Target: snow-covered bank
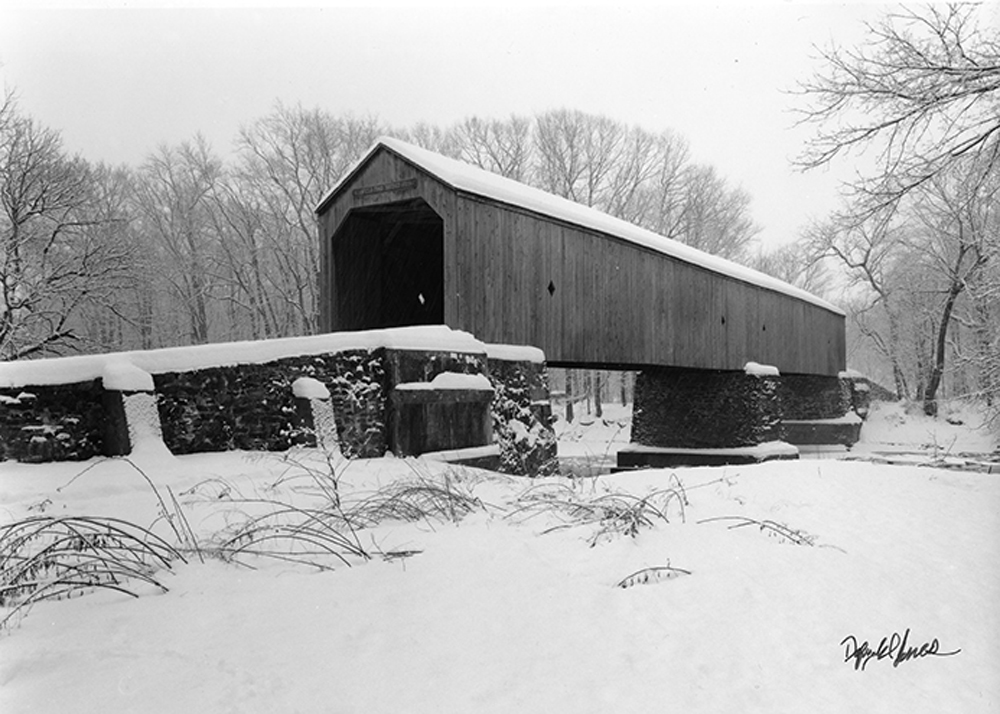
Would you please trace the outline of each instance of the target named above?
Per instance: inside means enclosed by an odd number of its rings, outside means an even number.
[[[346,498],[401,479],[449,480],[486,504],[463,521],[386,522],[361,534],[366,547],[412,554],[324,572],[275,562],[255,562],[256,571],[214,561],[182,565],[163,577],[171,592],[134,598],[103,592],[35,606],[19,626],[0,638],[0,711],[169,712],[453,712],[652,711],[989,712],[1000,706],[1000,479],[980,475],[837,461],[776,462],[757,466],[632,473],[545,486],[588,502],[616,493],[642,497],[669,487],[687,498],[667,501],[664,521],[590,544],[601,524],[573,525],[555,510],[519,511],[517,498],[533,485],[523,480],[429,462],[380,459],[347,464],[342,484]],[[146,481],[127,463],[107,460],[74,479],[81,467],[3,464],[0,488],[5,522],[27,513],[119,515],[149,524],[159,509]],[[154,483],[178,493],[195,530],[210,532],[238,514],[237,495],[267,494],[304,503],[315,497],[304,481],[273,456],[216,454],[148,460],[138,464]],[[862,672],[849,657],[850,635],[877,651],[879,639],[908,631],[908,648],[938,640],[940,653],[962,650],[953,656],[924,655],[893,666],[892,657],[869,660]],[[614,587],[637,570],[667,566],[691,572],[650,584]]]
[[[917,404],[908,406],[902,402],[876,402],[862,430],[860,443],[852,449],[859,453],[870,452],[890,453],[894,451],[921,452],[936,456],[964,453],[988,453],[1000,447],[996,425],[991,429],[983,413],[973,405],[957,402],[943,404],[940,417],[935,418],[924,415]]]

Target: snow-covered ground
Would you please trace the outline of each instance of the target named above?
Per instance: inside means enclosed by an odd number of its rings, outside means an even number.
[[[577,406],[574,422],[565,421],[565,406],[553,410],[556,417],[554,428],[558,441],[558,450],[562,473],[580,476],[595,476],[608,473],[617,463],[617,452],[630,443],[632,415],[631,405],[626,406],[610,403],[603,406],[601,417],[586,413],[583,403]]]
[[[449,491],[455,498],[435,514],[432,500],[413,501],[428,515],[412,522],[386,519],[357,531],[357,542],[372,558],[321,559],[332,571],[247,555],[240,565],[186,553],[189,562],[155,574],[170,592],[135,586],[140,598],[105,590],[36,605],[0,638],[0,712],[515,712],[997,712],[1000,703],[1000,476],[918,465],[823,459],[739,467],[675,469],[536,482],[422,460],[389,458],[336,464],[345,511],[380,502],[372,493],[400,495],[403,481],[425,496]],[[0,524],[31,516],[93,515],[125,518],[173,539],[160,510],[175,511],[172,494],[201,544],[220,543],[218,535],[288,503],[302,509],[330,504],[320,454],[207,454],[174,458],[150,448],[133,461],[97,460],[83,464],[0,464]],[[855,453],[873,458],[888,451],[924,454],[924,464],[942,451],[989,453],[997,443],[984,431],[908,415],[891,406],[874,414]],[[611,405],[609,420],[561,426],[561,453],[609,454],[628,440]],[[472,504],[471,513],[453,520],[449,509]],[[305,511],[285,511],[292,522]]]
[[[887,455],[906,454],[916,457],[927,456],[937,459],[944,459],[966,455],[975,456],[991,452],[997,448],[996,427],[991,428],[980,411],[962,402],[942,405],[940,417],[936,418],[927,417],[921,411],[919,405],[906,406],[901,403],[876,403],[861,432],[861,442],[853,448],[853,452]]]

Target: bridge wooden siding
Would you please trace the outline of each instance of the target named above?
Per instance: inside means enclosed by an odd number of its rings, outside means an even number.
[[[395,316],[372,306],[381,304],[394,287],[378,285],[381,254],[406,249],[404,241],[436,216],[440,217],[441,273],[439,321],[489,342],[535,345],[556,365],[640,367],[652,365],[734,370],[751,360],[776,366],[785,373],[834,375],[845,368],[844,314],[831,305],[714,270],[717,258],[703,266],[635,242],[626,231],[600,230],[545,207],[557,199],[514,183],[394,140],[383,140],[330,192],[318,208],[322,256],[321,325],[327,331],[391,326]],[[379,231],[365,233],[366,211],[383,216]],[[420,254],[404,254],[413,271],[430,270]],[[495,187],[513,190],[497,199]]]

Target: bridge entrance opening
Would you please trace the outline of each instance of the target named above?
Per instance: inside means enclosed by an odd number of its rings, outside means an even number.
[[[334,303],[338,330],[353,330],[444,323],[444,302],[443,295],[444,273],[443,220],[422,198],[353,209],[332,238],[334,270]]]

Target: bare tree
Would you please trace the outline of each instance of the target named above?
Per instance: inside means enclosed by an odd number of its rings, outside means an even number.
[[[126,166],[111,166],[100,164],[92,167],[92,192],[88,208],[99,220],[90,230],[100,235],[100,241],[122,247],[122,255],[129,259],[119,272],[112,291],[107,291],[101,301],[89,301],[80,312],[81,333],[86,337],[85,349],[104,351],[155,347],[152,328],[155,297],[155,281],[152,277],[160,271],[160,266],[151,263],[141,236],[132,220],[134,213],[132,199],[135,176],[133,171]]]
[[[889,215],[876,215],[863,222],[834,217],[825,222],[811,226],[807,234],[810,253],[819,257],[830,257],[846,269],[851,286],[858,289],[850,312],[858,327],[889,363],[897,394],[904,398],[909,392],[903,361],[901,318],[903,312],[900,303],[895,257],[903,240],[900,229],[892,223],[893,213]]]
[[[680,239],[681,231],[680,225],[684,207],[686,170],[690,161],[689,148],[685,140],[668,131],[655,135],[650,158],[653,168],[644,185],[639,187],[636,199],[637,209],[634,222],[666,237]]]
[[[82,159],[67,157],[62,150],[59,134],[18,113],[12,93],[7,93],[0,108],[0,359],[16,359],[76,350],[80,336],[76,321],[85,306],[106,303],[114,295],[126,272],[130,249],[110,230],[104,230],[120,218],[95,210],[94,172]]]
[[[634,126],[623,130],[618,140],[616,154],[613,158],[613,167],[607,174],[602,192],[601,209],[614,216],[633,223],[641,223],[649,207],[646,201],[645,187],[663,172],[665,165],[670,167],[672,143],[670,135],[665,133],[658,136]]]
[[[823,295],[830,289],[830,275],[820,257],[814,254],[813,249],[808,240],[802,239],[768,250],[761,248],[748,260],[748,264],[755,269],[784,281],[816,295]]]
[[[223,174],[223,166],[202,137],[198,136],[193,142],[185,142],[176,147],[163,146],[148,158],[138,173],[135,188],[135,201],[138,228],[144,236],[151,261],[159,270],[157,277],[166,281],[173,304],[162,313],[163,318],[175,312],[183,316],[186,324],[178,327],[188,335],[183,341],[197,344],[215,339],[210,320],[214,289],[213,272],[217,258],[215,235],[212,230],[211,197]]]
[[[215,231],[219,238],[219,267],[216,278],[223,286],[221,293],[235,317],[231,322],[231,339],[264,339],[285,335],[285,328],[293,319],[294,310],[289,310],[287,303],[282,297],[285,292],[280,272],[277,268],[280,263],[270,254],[274,247],[274,241],[268,236],[269,226],[268,213],[262,199],[253,192],[252,185],[233,177],[228,177],[217,186],[213,195],[214,209],[212,213]]]
[[[957,338],[952,343],[957,365],[970,371],[975,385],[971,394],[980,397],[1000,420],[1000,263],[995,252],[981,270],[968,281],[966,290],[967,300],[961,305],[955,319],[971,336],[971,345],[963,346]]]
[[[931,282],[936,310],[928,321],[933,335],[922,397],[925,412],[932,415],[937,413],[936,395],[944,373],[947,349],[947,338],[958,299],[989,262],[1000,256],[1000,241],[996,236],[1000,221],[998,203],[1000,180],[991,161],[970,161],[959,162],[932,177],[917,191],[912,212],[924,230],[920,241],[911,247],[911,251],[925,268]]]
[[[908,394],[907,371],[927,414],[937,414],[937,395],[944,376],[949,345],[948,337],[959,302],[970,284],[975,285],[988,264],[1000,254],[1000,244],[997,240],[999,178],[988,161],[965,160],[932,177],[908,195],[908,200],[894,209],[881,211],[860,224],[852,214],[826,224],[812,232],[812,249],[818,254],[833,257],[847,270],[855,285],[863,287],[870,297],[868,303],[854,305],[854,317],[863,333],[880,349],[891,364],[897,391],[902,397]]]
[[[992,167],[1000,153],[1000,35],[994,27],[982,32],[975,21],[975,3],[907,7],[889,14],[876,24],[867,26],[868,40],[859,48],[834,47],[821,52],[826,68],[798,86],[798,91],[810,103],[800,110],[803,122],[817,125],[818,131],[798,160],[805,169],[822,166],[851,151],[864,151],[878,161],[873,174],[860,177],[853,187],[855,213],[862,215],[894,202],[959,161],[972,156]]]
[[[626,127],[606,117],[562,109],[548,112],[535,117],[535,144],[538,156],[533,182],[549,192],[582,204],[605,210],[608,203],[610,186],[625,142]]]
[[[536,118],[534,135],[536,162],[530,182],[552,193],[603,211],[708,252],[735,259],[744,258],[747,248],[759,229],[750,216],[750,196],[740,188],[733,188],[709,166],[689,164],[687,144],[668,132],[656,135],[637,127],[629,127],[605,117],[562,109],[545,113]]]
[[[875,299],[853,316],[858,324],[870,326],[865,335],[886,348],[900,392],[905,393],[904,363],[910,361],[913,380],[927,414],[935,414],[949,354],[955,355],[958,366],[976,370],[987,399],[992,399],[996,382],[990,382],[995,343],[995,307],[991,289],[998,249],[996,209],[1000,142],[1000,34],[996,27],[980,28],[975,4],[947,4],[897,10],[868,27],[867,42],[855,49],[835,47],[822,52],[826,68],[798,88],[810,104],[802,110],[802,121],[819,127],[798,161],[805,169],[825,165],[844,155],[864,151],[875,160],[874,168],[848,186],[846,207],[839,218],[841,237],[824,243],[857,278],[870,286]],[[975,349],[969,350],[962,343],[962,329],[973,330]]]
[[[242,204],[243,219],[236,220],[234,209],[227,212],[229,227],[243,232],[239,240],[261,242],[251,253],[259,258],[258,264],[249,266],[254,281],[267,282],[267,292],[259,297],[266,300],[279,323],[276,328],[283,335],[312,334],[318,329],[319,289],[316,277],[319,273],[319,249],[314,211],[323,195],[386,129],[375,117],[336,117],[317,109],[291,108],[278,104],[271,113],[241,130],[237,144],[240,159],[233,178],[242,186],[228,190],[227,205]],[[263,214],[261,226],[253,226],[248,221],[253,211]],[[259,230],[252,238],[245,232]]]
[[[462,147],[456,139],[454,132],[440,127],[423,122],[419,122],[409,128],[395,129],[389,133],[398,138],[434,152],[456,159],[461,157]]]
[[[761,229],[750,217],[750,195],[741,189],[729,187],[726,181],[719,177],[712,166],[688,166],[683,175],[683,202],[674,227],[674,237],[682,242],[709,253],[735,260],[745,260],[749,245]]]
[[[531,129],[532,124],[529,118],[513,115],[505,120],[485,120],[475,117],[468,118],[452,128],[450,143],[457,151],[458,158],[483,169],[517,181],[524,181],[527,177],[532,158]]]

